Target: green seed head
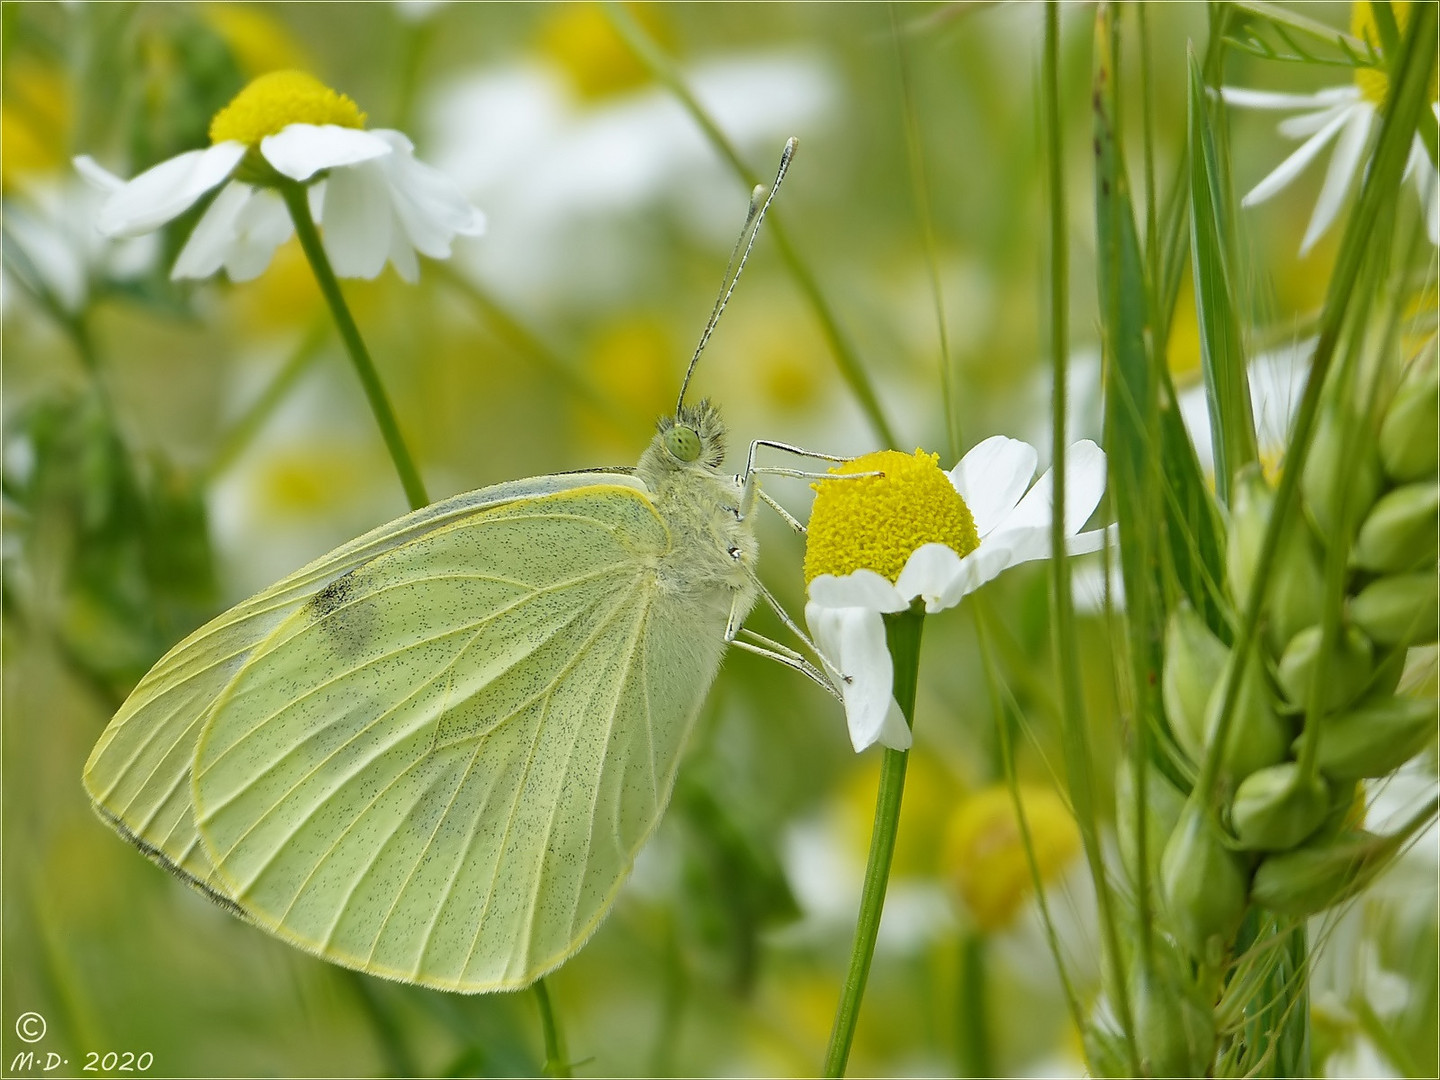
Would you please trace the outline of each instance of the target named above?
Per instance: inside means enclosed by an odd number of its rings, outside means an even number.
[[[1145,761],[1145,848],[1148,862],[1145,878],[1153,891],[1158,888],[1158,872],[1161,850],[1178,823],[1185,804],[1185,797],[1155,764]],[[1116,833],[1121,859],[1131,882],[1137,885],[1141,879],[1139,871],[1137,818],[1139,803],[1133,760],[1128,754],[1123,758],[1117,771],[1115,799],[1116,813]]]
[[[1157,949],[1152,952],[1150,966],[1138,958],[1130,976],[1130,998],[1134,1012],[1136,1046],[1141,1058],[1142,1074],[1152,1077],[1208,1076],[1215,1050],[1216,1032],[1214,1012],[1199,995],[1194,983],[1180,971],[1177,954],[1173,950]]]
[[[1164,665],[1162,675],[1162,697],[1167,717],[1177,741],[1193,761],[1199,762],[1204,755],[1206,707],[1211,693],[1221,676],[1228,654],[1227,648],[1209,629],[1202,618],[1190,605],[1183,603],[1172,611],[1166,628]]]
[[[1255,873],[1251,894],[1255,904],[1280,914],[1302,917],[1315,915],[1358,894],[1373,878],[1397,845],[1396,838],[1375,835],[1361,830],[1350,830],[1265,859]]]
[[[1352,782],[1357,779],[1386,777],[1435,740],[1437,725],[1437,702],[1434,697],[1414,698],[1388,696],[1375,700],[1369,700],[1354,708],[1323,719],[1317,761],[1322,772],[1336,782]]]
[[[1274,699],[1265,675],[1263,661],[1258,649],[1252,651],[1241,675],[1237,700],[1222,758],[1223,774],[1233,786],[1256,770],[1284,761],[1293,735],[1290,724],[1276,710]],[[1207,703],[1205,731],[1207,744],[1216,730],[1223,701],[1224,680],[1220,679],[1212,689]],[[1233,662],[1233,655],[1225,661],[1227,669]]]
[[[1276,655],[1299,629],[1320,621],[1323,590],[1322,563],[1318,546],[1302,516],[1296,515],[1286,524],[1276,556],[1271,565],[1268,593],[1266,642]],[[1232,596],[1238,607],[1246,602],[1255,574],[1264,537],[1273,508],[1274,496],[1257,465],[1250,465],[1237,475],[1227,545],[1227,573]]]
[[[1286,762],[1254,772],[1238,786],[1231,810],[1231,824],[1241,846],[1247,850],[1264,851],[1284,851],[1295,847],[1316,831],[1326,817],[1330,804],[1330,794],[1324,781],[1318,777],[1304,778],[1297,763]]]
[[[1413,369],[1392,400],[1382,421],[1378,443],[1379,458],[1387,475],[1396,482],[1407,482],[1436,477],[1437,466],[1437,414],[1440,410],[1440,396],[1437,392],[1437,379],[1440,369],[1431,356],[1427,361]]]
[[[1352,563],[1360,569],[1382,574],[1408,571],[1435,564],[1437,556],[1437,514],[1440,510],[1440,487],[1433,477],[1394,489],[1380,498],[1360,528],[1351,557]]]
[[[1433,569],[1413,573],[1384,576],[1370,583],[1348,602],[1350,620],[1378,645],[1404,647],[1435,642],[1437,638],[1437,590],[1440,586]]]
[[[1340,526],[1340,498],[1345,497],[1351,522],[1362,520],[1379,495],[1382,487],[1381,466],[1373,426],[1348,408],[1328,399],[1322,406],[1301,482],[1305,505],[1323,537],[1335,536]],[[1337,489],[1337,479],[1341,477],[1342,486]]]
[[[1246,909],[1248,874],[1243,856],[1229,849],[1215,826],[1202,809],[1192,803],[1187,805],[1177,826],[1167,842],[1161,861],[1161,885],[1168,925],[1175,938],[1198,960],[1216,967],[1223,962]]]
[[[1321,668],[1319,709],[1323,713],[1342,708],[1354,701],[1370,686],[1375,669],[1373,648],[1368,638],[1354,627],[1342,628],[1330,652],[1321,656],[1321,626],[1314,625],[1293,636],[1279,661],[1278,680],[1285,698],[1291,708],[1301,712],[1307,706],[1311,683],[1317,665]]]

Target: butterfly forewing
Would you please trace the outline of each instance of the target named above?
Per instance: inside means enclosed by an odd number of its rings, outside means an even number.
[[[227,898],[196,831],[191,807],[190,772],[201,724],[220,693],[245,663],[254,648],[330,581],[439,528],[498,504],[596,483],[635,485],[635,480],[623,475],[580,473],[511,482],[454,497],[405,516],[347,544],[211,621],[175,647],[143,678],[101,736],[85,767],[85,785],[98,810],[120,831],[156,859],[221,901]]]
[[[361,970],[449,989],[476,991],[524,985],[574,952],[600,921],[668,799],[682,745],[723,649],[723,623],[702,633],[656,582],[656,569],[672,542],[649,500],[635,489],[611,484],[530,499],[468,516],[399,547],[336,580],[288,616],[251,653],[205,720],[196,751],[192,798],[204,845],[228,894],[257,922],[302,946]]]

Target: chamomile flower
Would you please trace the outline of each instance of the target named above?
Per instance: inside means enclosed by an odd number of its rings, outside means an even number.
[[[276,71],[253,80],[210,121],[211,147],[183,153],[140,174],[114,191],[99,210],[99,231],[113,237],[135,237],[157,229],[183,213],[214,188],[222,187],[194,227],[171,272],[174,278],[205,278],[223,267],[234,281],[250,280],[266,270],[276,249],[290,237],[294,227],[277,187],[290,180],[308,186],[311,215],[322,225],[325,250],[338,276],[374,278],[389,260],[403,279],[414,282],[418,275],[417,252],[435,258],[449,257],[453,237],[483,232],[484,218],[445,176],[413,158],[413,143],[398,130],[364,129],[365,116],[352,100],[300,71]],[[81,169],[94,177],[99,167],[90,162]]]
[[[997,435],[978,444],[948,474],[938,467],[938,455],[883,451],[858,458],[832,470],[838,474],[878,472],[882,475],[819,482],[809,525],[805,561],[808,596],[806,619],[822,652],[845,677],[840,686],[853,745],[858,752],[877,742],[896,749],[908,749],[911,735],[893,695],[893,666],[887,647],[883,615],[908,610],[916,599],[923,600],[927,614],[949,608],[1011,566],[1049,556],[1053,501],[1052,474],[1048,471],[1032,486],[1038,452],[1029,444]],[[1104,493],[1106,456],[1096,444],[1087,440],[1072,444],[1066,452],[1067,488],[1064,528],[1069,554],[1100,550],[1106,530],[1079,532]]]
[[[1332,141],[1336,145],[1300,249],[1304,256],[1333,223],[1354,180],[1362,173],[1371,134],[1388,95],[1388,79],[1382,67],[1363,67],[1356,70],[1353,85],[1324,88],[1312,94],[1277,93],[1234,87],[1221,87],[1220,96],[1228,104],[1243,108],[1298,111],[1278,125],[1278,132],[1288,138],[1306,139],[1296,150],[1243,197],[1241,205],[1249,207],[1265,201],[1289,185]],[[1437,201],[1437,171],[1418,134],[1414,137],[1404,177],[1413,181],[1420,199],[1423,217],[1432,243],[1440,243],[1440,205]],[[1378,50],[1379,38],[1369,2],[1352,4],[1351,34]],[[1409,3],[1393,4],[1397,23],[1403,28],[1409,16]],[[1432,108],[1440,120],[1440,107],[1433,102],[1434,88],[1432,83]]]
[[[1029,833],[1029,854],[1009,786],[998,782],[974,792],[957,803],[947,829],[943,860],[948,883],[952,886],[972,924],[990,934],[1011,927],[1035,890],[1030,861],[1032,855],[1042,884],[1058,879],[1080,852],[1080,834],[1068,806],[1052,788],[1025,782],[1018,787]]]

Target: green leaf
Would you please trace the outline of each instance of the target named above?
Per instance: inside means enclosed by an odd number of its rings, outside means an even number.
[[[1121,559],[1135,661],[1158,678],[1159,644],[1167,608],[1158,588],[1161,553],[1173,567],[1180,586],[1210,627],[1228,641],[1229,631],[1218,604],[1218,582],[1222,579],[1221,534],[1217,511],[1179,413],[1168,369],[1151,354],[1150,284],[1147,280],[1117,130],[1113,74],[1101,57],[1095,98],[1096,206],[1102,324],[1107,354],[1105,396],[1106,440],[1111,462],[1111,491],[1121,535]]]
[[[1232,276],[1226,249],[1228,206],[1209,116],[1208,101],[1202,73],[1192,48],[1189,57],[1189,122],[1192,273],[1215,468],[1216,487],[1221,501],[1229,505],[1231,481],[1236,471],[1258,457],[1244,351],[1233,299]]]

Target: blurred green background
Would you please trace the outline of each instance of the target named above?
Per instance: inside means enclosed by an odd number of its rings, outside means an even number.
[[[186,215],[150,245],[104,245],[92,229],[96,202],[67,164],[79,152],[126,176],[204,142],[209,117],[259,72],[301,66],[355,99],[375,126],[399,128],[487,214],[490,229],[408,287],[391,272],[344,286],[434,498],[520,476],[635,461],[674,395],[743,215],[747,188],[612,30],[602,9],[590,5],[4,4],[4,208],[4,1063],[25,1049],[60,1054],[77,1075],[91,1052],[150,1052],[161,1075],[527,1074],[543,1061],[534,996],[452,997],[343,972],[244,925],[144,860],[93,816],[79,780],[87,752],[133,683],[172,644],[214,613],[406,507],[370,414],[293,240],[256,282],[170,283],[167,270],[196,215]],[[1049,448],[1044,179],[1039,157],[1037,5],[654,4],[635,11],[757,173],[768,177],[789,134],[802,148],[775,211],[875,387],[900,445],[938,450],[946,467],[980,438],[1003,432]],[[580,1074],[805,1074],[819,1068],[852,932],[880,757],[851,752],[839,706],[791,672],[739,652],[728,660],[704,710],[668,816],[601,932],[549,982]],[[998,1073],[1078,1073],[1080,1058],[1005,815],[992,813],[997,711],[1013,729],[1039,816],[1059,785],[1044,572],[1030,566],[927,626],[914,756],[891,895],[852,1062],[853,1074],[957,1074],[966,974],[982,974],[991,1064]],[[762,234],[746,277],[708,350],[695,386],[722,404],[736,447],[761,436],[849,454],[881,441],[839,373],[832,345],[770,235]],[[1088,81],[1092,6],[1070,4],[1062,15],[1077,437],[1099,435]],[[1309,325],[1334,255],[1333,235],[1303,262],[1295,254],[1320,175],[1244,220],[1256,335],[1289,339]],[[1203,5],[1163,4],[1148,10],[1158,169],[1168,176],[1184,142],[1184,43],[1205,33]],[[1086,998],[1098,979],[1089,894],[1063,812],[1056,816],[1053,903]],[[1119,727],[1106,624],[1082,635],[1089,714],[1104,776]],[[770,515],[761,523],[762,577],[793,613],[804,608],[800,541]],[[1264,114],[1235,120],[1234,180],[1245,191],[1289,152]],[[1227,81],[1301,91],[1334,82],[1336,73],[1235,58]],[[1401,970],[1435,933],[1431,912],[1376,946],[1382,966]],[[1170,351],[1178,380],[1196,379],[1193,308],[1182,298]],[[46,1017],[47,1036],[29,1048],[15,1036],[15,1017],[32,1010]],[[803,520],[809,490],[783,478],[767,488]],[[976,637],[974,615],[987,619],[995,693]],[[1307,15],[1345,25],[1345,5],[1308,5]],[[1316,1036],[1343,1044],[1348,1012]],[[942,371],[954,389],[950,430],[941,404]],[[751,624],[772,637],[784,632],[762,612]]]

